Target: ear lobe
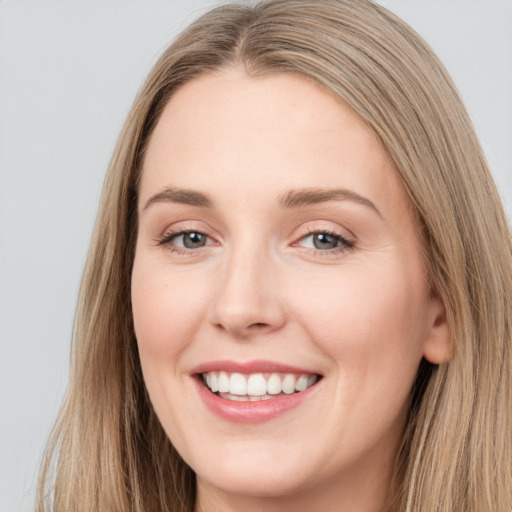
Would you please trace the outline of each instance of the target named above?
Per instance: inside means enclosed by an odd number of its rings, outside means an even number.
[[[427,327],[428,331],[425,340],[423,351],[424,358],[433,364],[440,365],[449,361],[453,357],[454,348],[450,330],[447,320],[446,309],[442,300],[436,292],[432,290],[429,306],[429,324]]]

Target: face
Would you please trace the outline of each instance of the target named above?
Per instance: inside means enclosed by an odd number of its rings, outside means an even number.
[[[386,490],[405,419],[409,395],[420,360],[424,356],[435,362],[448,342],[443,307],[427,283],[416,227],[406,196],[385,150],[365,123],[332,95],[302,77],[284,73],[251,78],[238,71],[223,71],[198,77],[180,88],[167,105],[152,135],[143,166],[139,197],[139,227],[132,281],[133,315],[145,382],[154,408],[172,443],[197,474],[200,497],[211,491],[229,497],[284,498],[320,491],[325,498],[344,488],[346,497],[366,490],[370,498]]]

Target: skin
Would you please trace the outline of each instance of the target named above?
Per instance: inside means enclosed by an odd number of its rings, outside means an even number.
[[[165,108],[153,134],[144,161],[139,198],[139,227],[132,281],[133,315],[145,382],[159,419],[176,448],[198,476],[197,511],[381,511],[388,497],[393,464],[404,423],[411,386],[422,357],[441,364],[451,355],[444,305],[428,285],[418,240],[417,230],[404,189],[385,150],[365,123],[335,97],[302,77],[287,73],[253,78],[234,68],[196,78],[177,91]],[[253,424],[233,423],[213,414],[201,401],[190,373],[198,364],[223,359],[243,362],[261,359],[294,365],[323,375],[314,392],[295,408],[271,420]],[[288,207],[278,205],[283,195],[297,189],[344,189],[365,199],[344,198]],[[198,191],[209,196],[213,206],[183,204],[156,196],[168,187]],[[206,245],[198,248],[185,248],[182,231],[204,232]],[[334,249],[314,248],[314,232],[334,234]],[[338,236],[350,240],[352,248],[339,242]]]

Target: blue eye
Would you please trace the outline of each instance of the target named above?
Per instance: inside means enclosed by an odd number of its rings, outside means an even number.
[[[169,246],[170,249],[179,251],[180,250],[190,250],[199,249],[211,243],[211,239],[205,234],[198,231],[180,231],[182,232],[167,233],[158,240],[158,245],[162,245]]]
[[[305,236],[299,241],[300,245],[303,247],[320,251],[325,252],[349,249],[354,247],[354,243],[340,235],[326,232],[316,232]]]
[[[187,249],[194,249],[202,247],[206,245],[207,240],[207,236],[201,233],[197,232],[187,232],[174,236],[171,240],[174,244]]]
[[[312,235],[312,241],[315,248],[321,250],[327,250],[337,248],[340,244],[340,240],[336,237],[332,235],[323,233],[317,233]]]

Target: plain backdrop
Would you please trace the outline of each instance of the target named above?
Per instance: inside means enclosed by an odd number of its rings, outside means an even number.
[[[204,9],[219,2],[203,0],[0,0],[0,512],[16,512],[32,510],[36,473],[44,445],[67,384],[70,337],[77,292],[104,175],[117,135],[141,82],[164,47]],[[427,40],[442,59],[459,88],[475,124],[511,218],[512,210],[512,0],[384,0],[380,2],[406,20]]]

